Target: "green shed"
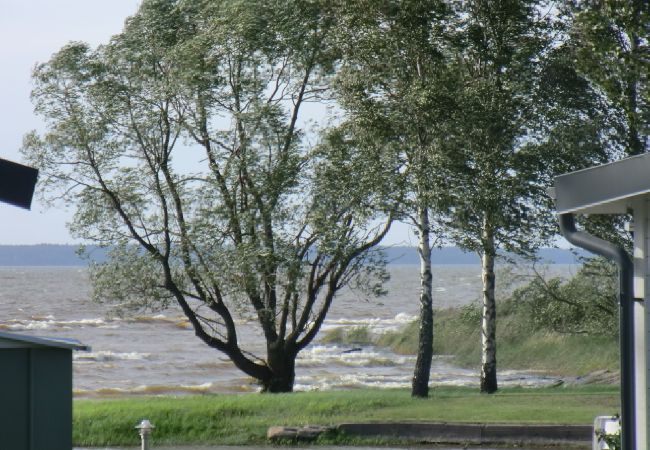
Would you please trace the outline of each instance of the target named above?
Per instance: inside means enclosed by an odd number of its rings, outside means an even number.
[[[10,450],[72,450],[72,350],[90,350],[90,348],[75,340],[39,337],[5,332],[0,332],[0,448]]]

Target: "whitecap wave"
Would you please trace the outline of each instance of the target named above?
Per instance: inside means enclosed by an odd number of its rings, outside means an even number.
[[[196,394],[216,392],[214,383],[209,382],[196,385],[187,385],[183,384],[177,385],[141,385],[133,387],[107,387],[95,389],[75,389],[73,392],[75,396],[84,397],[111,396],[146,395],[160,395],[183,394]]]
[[[13,319],[0,322],[0,330],[17,331],[44,330],[71,329],[81,327],[92,327],[112,329],[119,328],[121,323],[160,323],[173,324],[182,328],[187,320],[184,316],[177,316],[169,317],[162,314],[157,314],[150,316],[138,316],[127,318],[86,318],[66,320],[58,320],[54,315],[38,316],[33,316],[28,319]]]
[[[34,316],[29,319],[13,319],[6,321],[0,323],[0,329],[15,331],[45,330],[56,329],[70,329],[76,327],[115,327],[108,324],[113,321],[100,318],[89,318],[70,320],[58,320],[53,316],[49,316]]]
[[[95,352],[82,352],[74,353],[73,358],[75,362],[98,362],[121,361],[134,361],[147,360],[151,358],[151,354],[147,353],[131,352],[126,352],[99,351]]]
[[[380,367],[400,366],[408,364],[412,364],[415,360],[415,356],[403,355],[399,356],[389,352],[380,350],[373,347],[359,347],[350,349],[349,347],[341,347],[334,345],[315,345],[307,348],[299,354],[296,363],[300,367],[315,367],[322,366],[326,367],[334,365],[348,367]]]
[[[294,390],[299,391],[370,388],[391,389],[399,388],[404,389],[411,387],[412,375],[365,373],[360,373],[301,376],[297,377]],[[460,373],[431,373],[429,385],[432,389],[438,386],[457,387],[469,387],[478,388],[480,380],[478,374],[468,374],[465,370]],[[503,387],[542,387],[557,384],[558,378],[539,376],[532,376],[516,372],[509,374],[499,374],[498,379],[499,385]]]
[[[417,316],[405,313],[399,313],[393,318],[343,318],[328,320],[325,321],[323,328],[326,329],[330,329],[344,327],[367,327],[371,333],[382,333],[388,331],[393,331],[397,330],[405,325],[410,323],[417,319]]]
[[[165,323],[176,323],[180,321],[187,320],[184,316],[175,316],[171,317],[163,314],[155,314],[150,316],[146,315],[137,316],[128,318],[120,319],[126,322],[133,323],[154,323],[158,322]]]
[[[365,373],[356,373],[354,374],[344,374],[337,376],[305,376],[297,378],[294,390],[299,391],[329,390],[336,389],[377,388],[404,388],[410,386],[410,375],[388,375]]]

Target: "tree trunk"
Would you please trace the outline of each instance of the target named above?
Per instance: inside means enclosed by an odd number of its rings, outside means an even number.
[[[297,352],[280,343],[269,343],[267,346],[267,364],[270,371],[269,377],[261,380],[262,388],[262,392],[269,393],[283,393],[292,392],[295,379],[295,361]]]
[[[433,353],[433,323],[432,290],[431,254],[430,239],[430,227],[427,207],[419,207],[418,213],[419,245],[421,287],[420,292],[420,321],[418,351],[412,383],[412,397],[428,398],[430,372]]]
[[[495,287],[495,276],[494,269],[495,251],[494,236],[489,221],[486,217],[484,224],[483,239],[482,272],[483,291],[482,296],[483,304],[482,327],[482,359],[480,381],[480,389],[482,393],[492,393],[497,391],[496,333],[496,310]]]

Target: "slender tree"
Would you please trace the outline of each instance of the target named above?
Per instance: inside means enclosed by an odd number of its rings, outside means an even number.
[[[445,50],[450,10],[442,1],[397,1],[349,2],[342,15],[341,31],[344,41],[345,56],[338,78],[339,101],[346,114],[347,124],[366,145],[370,152],[392,154],[396,169],[393,173],[396,180],[395,199],[401,203],[398,209],[401,218],[412,223],[418,235],[418,250],[420,258],[420,313],[419,344],[412,385],[412,396],[427,397],[433,350],[433,312],[431,250],[437,235],[434,230],[440,191],[445,187],[437,169],[444,142],[446,120],[454,106],[454,78],[445,62]]]
[[[376,196],[350,180],[363,179],[378,181],[379,169],[365,155],[329,136],[316,146],[308,145],[303,129],[305,103],[326,100],[329,81],[338,57],[331,33],[334,17],[328,2],[293,0],[284,2],[224,0],[216,1],[172,0],[145,0],[120,34],[95,50],[82,43],[71,43],[35,69],[33,97],[37,112],[48,122],[48,132],[41,136],[34,132],[25,137],[24,154],[42,170],[42,192],[53,201],[60,199],[77,208],[71,230],[80,238],[111,248],[109,261],[91,268],[96,298],[117,303],[121,309],[161,309],[175,303],[187,317],[197,337],[207,345],[227,355],[240,370],[259,381],[264,392],[285,392],[293,390],[296,355],[315,338],[340,287],[370,278],[364,286],[377,287],[375,274],[381,274],[381,261],[370,251],[387,232],[390,222],[373,203]],[[264,340],[265,354],[255,354],[240,341],[238,320],[254,322]]]
[[[482,392],[491,393],[497,390],[495,261],[500,250],[528,257],[557,230],[551,202],[546,193],[554,174],[576,169],[606,158],[606,126],[599,108],[598,98],[570,64],[570,53],[562,45],[560,29],[552,22],[551,5],[542,1],[502,0],[477,0],[459,3],[459,36],[456,61],[463,86],[457,96],[458,106],[454,132],[447,138],[447,145],[454,146],[463,155],[442,166],[448,168],[450,207],[447,221],[454,241],[463,248],[477,252],[481,258],[483,287],[482,298],[482,353],[480,387]]]

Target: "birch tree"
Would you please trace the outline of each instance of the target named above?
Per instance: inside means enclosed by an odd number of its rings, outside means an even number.
[[[345,7],[341,26],[345,52],[343,64],[338,76],[339,100],[347,115],[348,124],[366,144],[368,152],[393,155],[392,159],[396,165],[393,175],[397,180],[393,196],[400,203],[398,210],[401,218],[412,224],[417,231],[420,266],[419,322],[419,345],[412,383],[412,396],[427,397],[433,350],[433,313],[431,251],[435,241],[440,237],[435,230],[436,218],[439,208],[440,191],[445,188],[439,167],[440,153],[444,151],[445,128],[455,102],[454,97],[455,78],[445,63],[446,28],[450,9],[441,1],[407,1],[349,2]]]
[[[477,252],[481,258],[483,287],[482,291],[481,360],[480,387],[482,392],[491,393],[497,390],[496,324],[495,263],[499,251],[533,257],[536,248],[557,232],[552,203],[545,193],[554,175],[586,166],[607,159],[607,120],[600,108],[599,97],[572,66],[572,53],[562,45],[560,30],[552,22],[551,5],[541,1],[504,1],[478,0],[460,3],[458,30],[462,30],[457,53],[457,62],[463,86],[457,97],[458,106],[454,132],[446,141],[464,155],[450,162],[449,181],[450,208],[447,221],[454,241],[463,248]]]

